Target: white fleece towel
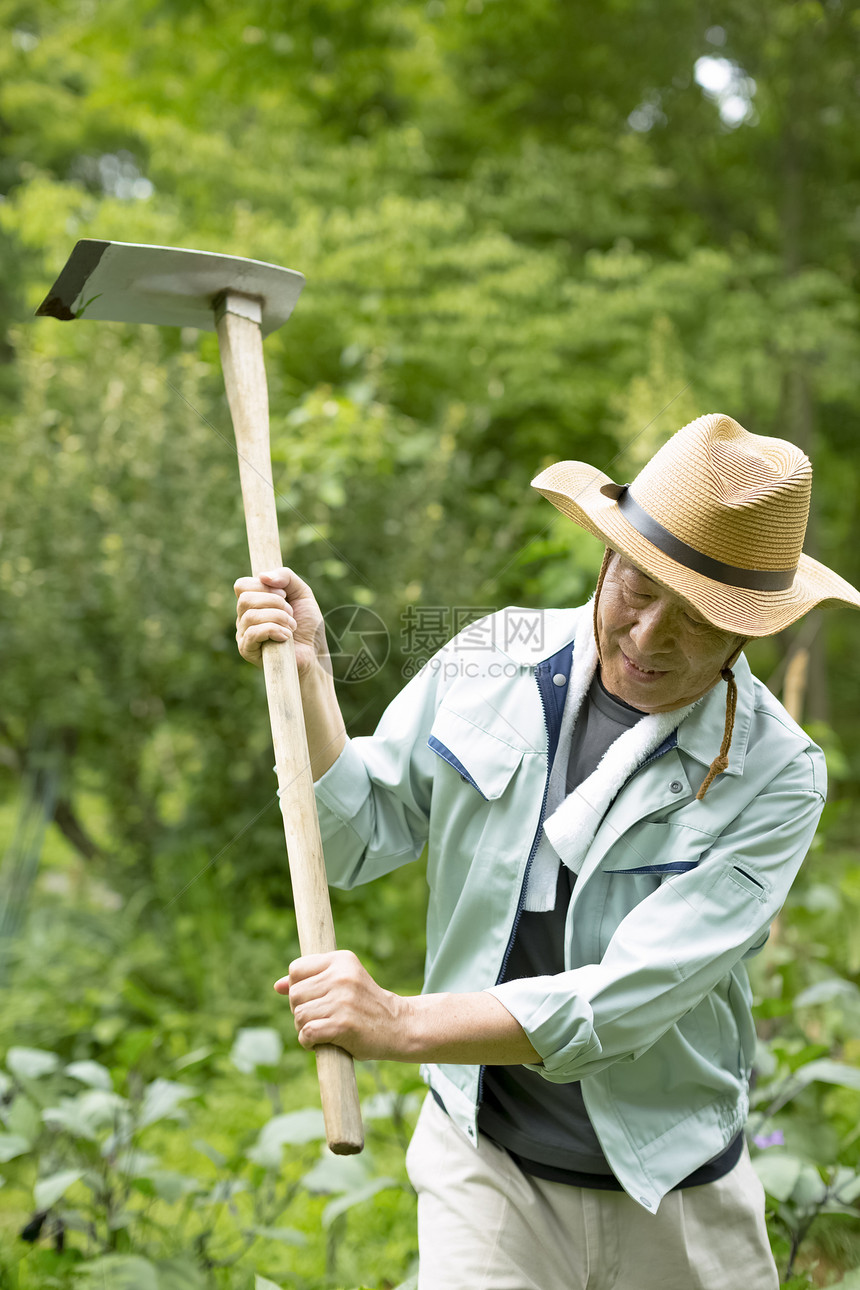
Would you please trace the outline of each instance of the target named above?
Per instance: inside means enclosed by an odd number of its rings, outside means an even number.
[[[545,808],[549,818],[565,798],[567,769],[573,729],[597,666],[597,655],[592,626],[593,601],[584,607],[578,618],[572,653],[572,662],[556,752],[550,777]],[[538,849],[533,859],[525,895],[524,910],[531,912],[547,912],[555,907],[559,857],[542,828]]]
[[[551,777],[548,802],[550,813],[543,826],[543,836],[532,864],[524,906],[526,910],[546,911],[553,909],[559,859],[572,871],[578,874],[598,827],[615,797],[632,773],[647,759],[693,710],[701,700],[668,713],[647,715],[623,733],[612,743],[591,775],[552,810],[554,782],[565,781],[567,756],[561,751],[570,747],[570,734],[596,671],[597,653],[594,636],[592,604],[583,610],[578,624],[574,644],[573,663],[563,718],[560,739]]]

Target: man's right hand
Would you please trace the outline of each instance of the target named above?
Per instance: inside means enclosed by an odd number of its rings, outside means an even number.
[[[297,668],[300,675],[307,675],[319,662],[330,672],[322,613],[309,586],[287,567],[263,573],[256,577],[243,577],[236,580],[234,590],[238,600],[236,639],[241,656],[259,668],[262,664],[262,645],[266,640],[285,641],[292,635],[295,642]]]

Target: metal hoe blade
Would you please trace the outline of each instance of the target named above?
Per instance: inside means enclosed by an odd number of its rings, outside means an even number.
[[[187,249],[83,239],[76,244],[62,272],[36,313],[68,321],[80,318],[189,327],[215,331],[214,305],[226,290],[259,299],[262,307],[261,331],[265,337],[288,320],[306,279],[297,271],[251,259]]]

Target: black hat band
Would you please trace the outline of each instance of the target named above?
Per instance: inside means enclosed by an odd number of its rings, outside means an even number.
[[[628,486],[623,486],[617,498],[619,509],[631,526],[664,554],[686,568],[725,585],[760,591],[775,591],[789,589],[792,585],[797,569],[770,571],[740,568],[714,559],[698,551],[672,534],[642,508],[631,495]]]

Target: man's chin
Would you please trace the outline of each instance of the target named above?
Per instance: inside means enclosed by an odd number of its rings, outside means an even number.
[[[619,656],[608,666],[604,665],[601,670],[601,679],[604,686],[613,696],[628,704],[647,712],[655,705],[671,704],[676,696],[672,694],[671,675],[664,671],[645,672],[630,661],[624,654],[619,652]]]
[[[659,673],[651,680],[629,674],[627,669],[601,666],[601,681],[605,689],[615,698],[649,715],[659,714],[676,710],[687,706],[706,693],[707,689],[699,694],[679,694],[673,690],[671,673]]]

